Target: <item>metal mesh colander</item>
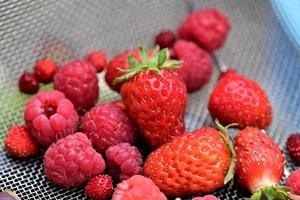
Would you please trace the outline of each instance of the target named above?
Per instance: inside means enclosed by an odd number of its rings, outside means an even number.
[[[190,1],[182,0],[162,1],[158,0],[146,1],[128,0],[124,1],[112,0],[108,1],[78,0],[0,0],[0,139],[2,148],[2,141],[10,124],[22,124],[23,106],[30,96],[19,93],[17,87],[17,78],[25,70],[31,70],[36,60],[45,57],[49,57],[61,64],[71,58],[83,57],[89,51],[95,49],[103,49],[111,56],[121,52],[126,49],[131,49],[143,44],[147,46],[152,46],[153,36],[162,29],[176,29],[180,22],[191,9],[207,7],[217,7],[228,16],[232,25],[232,30],[225,47],[216,53],[216,58],[259,82],[269,95],[273,106],[274,117],[272,125],[267,131],[285,151],[285,142],[288,134],[299,131],[300,125],[300,96],[297,90],[300,85],[300,53],[286,35],[275,15],[269,1],[259,0],[198,0]],[[23,199],[85,199],[82,188],[67,190],[51,185],[43,176],[42,158],[34,158],[25,161],[12,158],[4,150],[0,150],[0,190],[7,188],[14,190]],[[208,85],[199,92],[189,95],[189,103],[186,115],[187,130],[193,130],[205,124],[212,124],[207,109],[207,102],[209,94],[216,82],[219,73],[215,67],[214,76]],[[248,194],[243,190],[235,186],[224,188],[214,193],[221,199],[240,199]],[[118,94],[109,90],[100,74],[101,96],[100,103],[118,98]],[[287,160],[284,179],[296,167],[287,155]],[[44,89],[51,88],[51,85],[41,87]]]

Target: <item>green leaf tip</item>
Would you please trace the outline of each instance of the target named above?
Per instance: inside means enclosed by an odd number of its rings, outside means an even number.
[[[160,50],[159,46],[156,46],[154,50],[150,52],[150,51],[146,50],[142,45],[140,48],[139,46],[139,54],[141,61],[137,61],[134,57],[135,56],[131,55],[127,58],[130,68],[122,71],[120,67],[119,71],[120,70],[125,74],[114,79],[113,83],[116,84],[120,83],[133,77],[139,73],[148,70],[155,72],[155,73],[160,75],[161,74],[160,70],[164,69],[169,70],[173,70],[179,68],[182,64],[182,62],[177,60],[173,60],[169,59],[169,52],[167,48]]]
[[[225,127],[221,125],[219,121],[216,118],[215,123],[217,127],[220,131],[221,133],[220,135],[223,141],[226,145],[226,146],[230,153],[230,165],[224,179],[224,185],[231,181],[233,179],[235,171],[236,153],[233,144],[228,135],[228,128],[229,128],[236,125],[237,124],[231,124]]]
[[[282,186],[276,186],[272,185],[274,186],[265,186],[259,189],[249,198],[243,198],[246,200],[296,200],[295,198],[290,195],[289,194],[290,189],[288,187]]]

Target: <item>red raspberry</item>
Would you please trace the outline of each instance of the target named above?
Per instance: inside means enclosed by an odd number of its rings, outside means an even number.
[[[9,130],[6,139],[4,140],[4,144],[7,151],[12,155],[17,157],[24,158],[30,157],[36,155],[39,151],[39,147],[31,137],[27,129],[23,126],[13,125]]]
[[[84,182],[97,175],[103,172],[105,168],[105,163],[101,155],[94,150],[91,143],[85,134],[77,132],[59,140],[48,148],[45,154],[44,159],[44,168],[46,176],[54,183],[66,187],[71,187],[78,186]]]
[[[84,118],[83,118],[81,126],[84,133],[86,133],[89,138],[98,152],[104,153],[108,147],[115,145],[122,142],[127,142],[134,145],[136,136],[135,134],[133,125],[131,121],[124,111],[118,106],[113,103],[105,103],[107,104],[102,104],[95,107],[85,114]]]
[[[140,175],[135,175],[128,179],[123,181],[117,185],[117,187],[113,195],[112,200],[167,200],[166,196],[161,192],[157,186],[153,183],[151,179],[145,177]]]
[[[300,134],[291,134],[288,138],[287,142],[286,146],[287,144],[287,149],[291,158],[297,163],[300,163]]]
[[[171,31],[167,30],[167,31],[160,32],[155,38],[155,44],[159,45],[161,49],[162,48],[171,48],[175,42],[176,41],[176,37],[174,33]]]
[[[129,68],[130,66],[128,61],[128,57],[131,55],[133,55],[136,61],[139,62],[141,61],[139,54],[139,49],[134,49],[136,50],[130,51],[131,50],[126,51],[119,55],[118,55],[115,57],[108,63],[107,70],[105,77],[105,79],[110,88],[118,92],[119,92],[121,87],[124,82],[118,83],[119,84],[114,84],[113,81],[118,77],[123,75],[124,73],[120,70],[124,70]],[[148,56],[149,57],[151,57],[153,53],[151,50]]]
[[[106,54],[104,52],[98,51],[94,51],[90,53],[86,56],[86,61],[90,63],[96,70],[98,72],[99,72],[103,71],[107,64],[106,58]]]
[[[24,117],[27,127],[30,132],[31,136],[41,145],[45,147],[49,146],[53,142],[59,139],[75,132],[77,128],[78,120],[78,116],[76,112],[72,103],[66,98],[62,92],[57,91],[48,91],[40,92],[27,103],[24,110]]]
[[[183,22],[178,31],[180,37],[184,39],[193,40],[197,42],[201,46],[209,51],[212,51],[216,49],[221,47],[225,41],[230,30],[230,25],[226,16],[225,16],[218,10],[214,8],[207,8],[209,9],[200,10],[190,14]]]
[[[298,169],[291,173],[291,174],[286,181],[286,186],[290,187],[292,191],[292,193],[296,195],[300,195],[300,168]]]
[[[196,197],[191,200],[220,200],[218,198],[213,195],[207,195],[203,197]]]
[[[78,60],[74,60],[67,63],[62,67],[58,71],[54,77],[54,88],[61,91],[65,94],[67,98],[71,100],[77,110],[82,113],[88,110],[94,106],[98,99],[99,95],[98,78],[95,69],[91,65],[84,61]]]
[[[24,93],[31,94],[32,94],[36,93],[39,89],[39,83],[38,81],[32,73],[24,72],[20,78],[19,77],[18,87],[19,85],[19,90]]]
[[[56,65],[53,61],[48,59],[44,59],[44,60],[37,61],[35,66],[34,68],[34,72],[35,76],[40,82],[44,83],[48,83],[52,82],[54,76],[57,70],[57,66]]]
[[[189,93],[194,92],[199,89],[209,81],[212,75],[213,67],[213,63],[211,58],[209,54],[205,51],[198,47],[195,43],[183,40],[179,40],[174,44],[174,49],[178,58],[183,61],[183,66],[177,70],[177,71],[180,76],[184,81],[186,83],[187,89]]]
[[[143,170],[142,166],[141,168],[142,162],[142,157],[139,151],[136,147],[132,146],[128,143],[120,143],[116,145],[109,147],[106,152],[107,162],[107,166],[108,170],[113,177],[118,180],[122,181],[127,179],[134,175],[141,174],[142,174]]]
[[[123,101],[124,100],[119,99],[121,100],[117,100],[110,102],[118,106],[124,111],[126,110],[126,107]]]
[[[88,197],[94,200],[105,200],[109,199],[112,195],[113,191],[113,184],[112,179],[110,176],[106,175],[99,175],[91,179],[85,187],[85,192]]]

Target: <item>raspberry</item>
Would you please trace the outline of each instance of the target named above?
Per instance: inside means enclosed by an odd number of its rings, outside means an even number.
[[[105,77],[105,79],[110,88],[118,92],[120,91],[121,87],[124,82],[118,83],[119,84],[114,84],[113,81],[118,77],[123,75],[124,73],[120,70],[124,70],[129,68],[130,66],[128,61],[128,57],[131,55],[133,55],[136,61],[139,62],[141,61],[139,54],[139,48],[138,50],[137,48],[132,51],[129,50],[122,53],[123,54],[118,55],[115,57],[108,63],[107,70]],[[148,56],[149,58],[152,56],[153,52],[151,50]]]
[[[191,200],[220,200],[218,198],[213,195],[207,195],[203,197],[196,197]]]
[[[151,179],[145,177],[140,175],[135,175],[128,179],[123,181],[117,185],[117,187],[113,195],[112,200],[167,200],[166,196],[161,192],[157,186],[153,183]]]
[[[97,75],[95,69],[91,65],[84,61],[78,60],[74,60],[67,63],[62,67],[57,72],[54,77],[54,88],[61,91],[65,94],[67,98],[71,100],[77,110],[82,113],[88,110],[93,107],[98,99],[99,93],[98,80]]]
[[[174,49],[178,58],[183,61],[183,66],[177,70],[177,71],[180,76],[184,81],[186,83],[187,89],[189,93],[194,92],[199,89],[209,81],[212,75],[213,67],[213,63],[211,58],[209,54],[205,51],[198,47],[195,43],[188,41],[183,40],[179,40],[174,44]]]
[[[39,146],[33,140],[30,136],[29,132],[27,130],[24,126],[20,126],[14,125],[9,129],[8,134],[5,140],[4,139],[4,144],[7,151],[12,155],[17,157],[24,158],[30,157],[36,155],[39,151]]]
[[[39,83],[38,81],[32,73],[24,72],[20,78],[19,77],[18,87],[19,85],[19,90],[24,93],[31,94],[32,94],[36,93],[39,89]]]
[[[30,132],[31,136],[41,145],[45,147],[49,146],[53,142],[59,139],[75,132],[77,128],[78,120],[78,116],[76,112],[72,103],[66,98],[62,92],[57,91],[48,91],[40,92],[27,103],[24,110],[24,117],[26,124],[26,126]]]
[[[124,104],[123,100],[119,99],[121,100],[117,100],[110,102],[118,106],[124,111],[126,110],[125,104]]]
[[[95,151],[92,147],[91,143],[85,134],[77,132],[59,140],[48,148],[45,154],[44,159],[44,169],[45,173],[49,180],[56,184],[66,187],[71,187],[78,186],[84,182],[97,175],[103,172],[105,168],[105,163],[101,155]]]
[[[175,34],[171,31],[167,30],[167,31],[160,32],[155,38],[155,44],[159,45],[161,49],[162,48],[171,48],[175,42],[176,40]]]
[[[196,42],[201,46],[209,51],[212,51],[216,49],[221,47],[225,41],[230,30],[230,25],[226,16],[225,16],[218,10],[214,8],[210,8],[208,9],[200,10],[190,14],[183,22],[180,27],[178,31],[179,36],[184,39],[190,40],[194,40]]]
[[[86,56],[86,61],[90,63],[96,70],[98,72],[99,72],[103,71],[107,64],[106,58],[106,54],[104,52],[98,51],[94,51],[90,53]]]
[[[112,195],[113,191],[113,186],[112,179],[110,176],[106,175],[99,175],[91,179],[85,187],[85,192],[88,197],[94,200],[105,200],[109,199]]]
[[[142,164],[142,157],[139,151],[136,147],[132,146],[128,143],[120,143],[116,145],[109,147],[106,152],[107,162],[107,166],[108,170],[113,177],[118,180],[122,181],[127,179],[134,175],[141,174],[143,170],[141,166]]]
[[[291,173],[291,174],[286,181],[286,186],[290,187],[292,191],[292,193],[296,195],[300,195],[300,169],[298,169]]]
[[[108,147],[115,145],[122,142],[127,142],[131,144],[135,144],[135,134],[133,125],[131,121],[124,111],[118,106],[112,103],[105,103],[107,104],[102,104],[95,107],[85,114],[84,118],[83,118],[81,126],[84,133],[86,133],[89,138],[98,152],[104,153]]]
[[[287,144],[287,149],[291,158],[297,163],[300,163],[300,134],[292,134],[288,137]]]
[[[57,70],[57,66],[56,65],[53,61],[48,59],[44,59],[44,60],[37,61],[37,62],[34,68],[34,72],[35,76],[40,82],[44,83],[48,83],[52,82],[54,75],[55,74]]]

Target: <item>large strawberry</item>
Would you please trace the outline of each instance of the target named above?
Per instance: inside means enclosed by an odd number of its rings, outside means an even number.
[[[250,200],[255,200],[266,199],[271,200],[275,199],[282,200],[288,199],[287,193],[288,189],[284,187],[278,185],[283,174],[284,166],[284,157],[281,151],[272,138],[267,135],[262,131],[256,128],[248,127],[238,133],[234,141],[237,156],[236,167],[236,173],[240,184],[244,187],[251,191],[253,194]]]
[[[223,74],[220,80],[211,94],[208,107],[211,114],[213,118],[217,119],[223,124],[238,123],[241,129],[248,126],[256,127],[262,129],[268,127],[271,122],[272,118],[272,111],[270,103],[268,97],[264,91],[256,82],[251,80],[244,76],[239,74],[233,70],[229,70]]]
[[[225,129],[217,123],[220,128],[220,131],[209,127],[205,127],[175,138],[170,142],[163,145],[150,154],[147,159],[144,166],[144,172],[147,177],[151,178],[156,185],[168,196],[177,196],[198,195],[201,193],[211,192],[223,186],[232,179],[234,171],[235,159],[235,153],[231,142],[227,136],[227,126]]]
[[[155,148],[169,141],[175,136],[183,134],[185,129],[184,120],[184,116],[187,98],[187,94],[186,87],[183,81],[175,74],[170,70],[178,67],[182,63],[176,60],[168,60],[168,50],[164,49],[160,51],[157,48],[150,59],[148,53],[144,48],[140,48],[141,63],[136,61],[133,56],[129,56],[130,69],[126,70],[124,75],[115,79],[116,83],[127,80],[121,88],[121,94],[129,114],[136,122],[142,134],[151,147]]]

